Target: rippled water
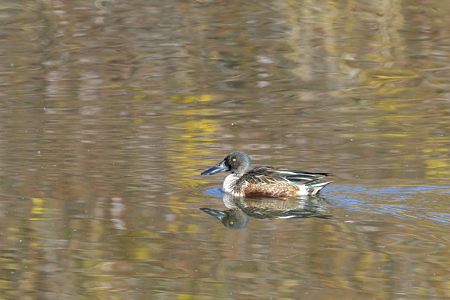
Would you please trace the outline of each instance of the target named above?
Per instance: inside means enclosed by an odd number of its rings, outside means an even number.
[[[446,1],[234,1],[52,0],[30,1],[0,1],[0,299],[443,299],[450,297],[449,207],[450,190],[450,4]],[[244,150],[252,156],[254,163],[333,173],[333,184],[325,188],[321,197],[280,201],[260,199],[241,202],[229,199],[219,191],[223,175],[203,177],[198,174],[233,150]]]

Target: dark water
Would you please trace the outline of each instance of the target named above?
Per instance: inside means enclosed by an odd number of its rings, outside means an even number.
[[[213,1],[76,0],[0,1],[0,299],[446,299],[450,297],[450,210],[450,3],[446,1]],[[248,152],[256,163],[334,173],[333,183],[324,190],[320,198],[276,202],[258,201],[238,203],[224,199],[219,189],[223,176],[201,177],[199,173],[234,149]],[[232,216],[225,223],[210,215],[214,211]]]

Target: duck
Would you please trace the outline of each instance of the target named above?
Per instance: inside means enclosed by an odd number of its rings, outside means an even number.
[[[221,161],[215,165],[201,172],[201,175],[212,175],[221,172],[231,172],[224,180],[222,187],[223,191],[235,197],[264,197],[285,199],[292,197],[312,195],[318,195],[321,190],[332,181],[325,181],[324,178],[330,175],[329,173],[316,173],[290,169],[276,168],[269,166],[264,166],[252,167],[250,156],[241,151],[236,151],[229,154]]]

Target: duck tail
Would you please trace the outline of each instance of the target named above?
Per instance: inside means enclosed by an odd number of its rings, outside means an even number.
[[[306,183],[306,185],[307,187],[310,195],[314,195],[318,194],[320,190],[324,188],[324,187],[332,182],[333,181],[325,181],[327,182],[319,181],[312,181],[308,183]]]

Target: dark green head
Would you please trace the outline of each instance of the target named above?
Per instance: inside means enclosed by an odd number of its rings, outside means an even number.
[[[231,153],[220,162],[214,166],[211,167],[201,173],[201,175],[212,175],[222,171],[229,171],[234,174],[241,175],[248,171],[250,169],[251,163],[250,157],[244,152],[237,151]]]

